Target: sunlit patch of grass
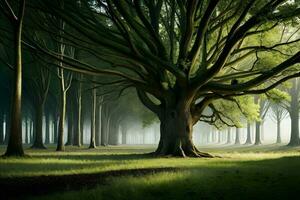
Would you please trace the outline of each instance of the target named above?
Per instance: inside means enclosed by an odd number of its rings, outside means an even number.
[[[102,147],[95,150],[88,150],[84,148],[67,148],[67,152],[55,152],[53,147],[47,150],[27,150],[27,153],[32,157],[23,159],[17,158],[10,158],[0,159],[0,177],[17,176],[27,176],[50,175],[76,174],[83,173],[94,173],[114,170],[131,169],[147,168],[170,167],[187,168],[210,167],[208,168],[231,167],[244,162],[253,161],[258,161],[285,157],[300,156],[300,152],[297,150],[288,151],[288,150],[256,152],[255,148],[245,151],[243,148],[223,149],[223,151],[219,149],[203,149],[205,150],[222,156],[222,158],[208,159],[187,158],[183,159],[173,158],[153,158],[140,154],[150,152],[154,149],[150,146],[144,148],[141,146],[123,146],[119,147]]]

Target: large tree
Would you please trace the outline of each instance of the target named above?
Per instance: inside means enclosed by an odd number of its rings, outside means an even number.
[[[111,76],[113,84],[117,82],[121,85],[134,87],[142,103],[157,115],[161,123],[161,135],[159,144],[155,154],[160,155],[210,157],[211,155],[198,151],[193,144],[192,137],[193,125],[200,120],[210,123],[221,122],[229,125],[233,125],[231,117],[219,111],[218,102],[222,99],[234,104],[238,104],[237,96],[264,93],[273,88],[278,84],[292,77],[297,77],[299,73],[294,74],[286,73],[289,68],[300,62],[300,51],[287,52],[286,46],[296,43],[300,40],[292,35],[283,42],[264,43],[262,36],[287,23],[300,13],[300,9],[295,4],[282,0],[269,0],[265,1],[253,0],[202,0],[179,1],[171,0],[143,0],[123,1],[113,0],[81,1],[65,0],[65,5],[63,9],[59,6],[59,1],[40,1],[36,8],[50,15],[59,16],[72,30],[73,35],[64,30],[64,42],[79,48],[88,55],[96,59],[92,60],[77,60],[37,45],[33,48],[63,62],[59,67],[91,75]],[[263,68],[256,66],[258,60],[264,60],[266,54],[281,55],[281,60]],[[211,115],[203,114],[206,109],[211,109]],[[106,61],[106,65],[98,65],[99,61]],[[58,34],[50,30],[44,30],[54,35]]]
[[[12,105],[10,129],[10,134],[7,149],[5,155],[8,156],[23,156],[24,154],[22,143],[22,127],[21,110],[22,88],[22,42],[21,44],[22,36],[23,22],[25,10],[25,0],[21,0],[12,5],[5,0],[0,2],[0,9],[3,14],[8,20],[13,31],[13,36],[14,60],[14,64],[12,65],[14,70],[14,79],[13,94]],[[14,10],[14,7],[18,8]]]

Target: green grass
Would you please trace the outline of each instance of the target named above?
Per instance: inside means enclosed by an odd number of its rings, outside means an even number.
[[[31,157],[22,159],[18,158],[5,158],[0,159],[0,175],[2,178],[7,177],[16,177],[46,175],[56,175],[90,173],[105,172],[113,170],[174,167],[180,168],[180,171],[172,172],[164,172],[136,177],[131,176],[113,177],[109,179],[108,184],[96,186],[91,189],[84,189],[77,191],[71,191],[55,193],[40,197],[40,196],[35,199],[147,199],[192,199],[285,199],[292,195],[298,195],[297,192],[300,185],[300,153],[299,148],[287,148],[282,146],[270,145],[269,146],[251,147],[237,147],[215,148],[207,147],[201,149],[214,154],[221,155],[222,158],[205,159],[191,158],[150,158],[140,154],[153,151],[153,146],[140,146],[104,147],[94,150],[89,150],[82,148],[69,148],[66,152],[60,153],[55,152],[53,146],[46,150],[39,151],[35,150],[25,150]],[[0,151],[4,151],[3,147]]]

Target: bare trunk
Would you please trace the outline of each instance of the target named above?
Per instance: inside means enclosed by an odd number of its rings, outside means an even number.
[[[235,145],[240,145],[240,128],[236,128],[236,134],[235,141]]]
[[[255,125],[255,140],[254,144],[257,145],[261,145],[262,144],[261,141],[261,123],[260,122],[256,122]]]
[[[293,82],[293,86],[291,90],[291,101],[289,111],[290,116],[291,120],[291,132],[290,141],[288,144],[288,146],[298,146],[300,145],[299,130],[299,88],[299,81],[298,79],[294,79]]]
[[[53,122],[53,143],[56,144],[57,144],[58,140],[58,125],[59,117],[56,117]]]
[[[25,143],[28,144],[29,144],[30,139],[29,138],[28,123],[28,117],[25,117]]]
[[[97,93],[96,89],[93,89],[92,92],[92,110],[91,115],[92,113],[91,118],[91,132],[90,143],[89,148],[96,148],[95,140],[96,124],[96,115]]]
[[[45,119],[45,144],[50,144],[50,125],[49,127],[50,123],[50,115],[47,113],[46,112]]]
[[[42,104],[38,105],[37,106],[35,116],[35,129],[34,142],[31,148],[44,149],[45,149],[45,147],[43,143],[43,132],[42,128],[43,124],[43,113],[44,105]]]
[[[227,140],[226,144],[230,144],[231,142],[231,130],[229,127],[227,130]]]
[[[0,116],[0,145],[4,144],[4,125],[3,121],[4,117],[3,113],[1,111]]]
[[[96,125],[95,123],[96,129],[95,138],[96,146],[100,146],[101,142],[101,107],[102,107],[100,103],[97,103],[96,110],[96,123],[95,121]]]
[[[247,138],[245,144],[252,144],[251,135],[251,127],[250,123],[247,123]]]
[[[14,41],[15,55],[14,60],[15,58],[14,79],[13,97],[12,106],[11,119],[10,130],[10,135],[7,148],[4,156],[24,156],[24,153],[22,145],[22,122],[21,116],[22,82],[22,45],[21,41],[22,35],[22,26],[25,8],[25,0],[22,0],[20,4],[18,20],[16,22],[14,29]]]
[[[290,143],[289,141],[288,146],[298,146],[300,145],[299,132],[299,114],[297,109],[292,109],[290,114],[291,122],[291,130]]]
[[[126,130],[125,126],[121,126],[122,140],[122,144],[126,144],[127,140],[126,142],[127,138],[127,128]]]
[[[56,151],[63,151],[65,150],[64,141],[63,143],[64,135],[64,127],[65,123],[66,107],[66,93],[63,89],[61,92],[60,115],[58,129],[58,138]]]
[[[67,141],[65,145],[73,145],[74,129],[74,118],[72,108],[69,109],[68,125],[68,130]]]
[[[277,121],[277,136],[276,143],[278,144],[282,143],[281,136],[281,123],[280,119],[278,120]]]
[[[82,144],[81,135],[82,137],[82,126],[81,128],[82,122],[81,123],[82,119],[82,95],[81,97],[82,88],[81,83],[79,83],[79,87],[77,97],[77,102],[76,117],[75,137],[74,144],[75,145],[80,147]]]

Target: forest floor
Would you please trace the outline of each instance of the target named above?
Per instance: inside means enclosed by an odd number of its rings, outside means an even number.
[[[143,200],[166,199],[170,200],[183,199],[285,199],[298,196],[298,191],[300,184],[300,148],[288,148],[284,146],[272,145],[264,145],[256,147],[250,146],[229,146],[223,145],[202,147],[199,149],[222,157],[220,158],[154,158],[144,154],[154,150],[154,146],[122,146],[102,147],[91,150],[85,148],[67,147],[65,152],[56,153],[53,145],[46,150],[32,150],[25,147],[26,152],[29,156],[25,158],[0,158],[0,199],[53,199],[57,200],[64,199],[107,199],[111,200],[118,199]],[[4,153],[5,147],[0,146],[0,153]]]

